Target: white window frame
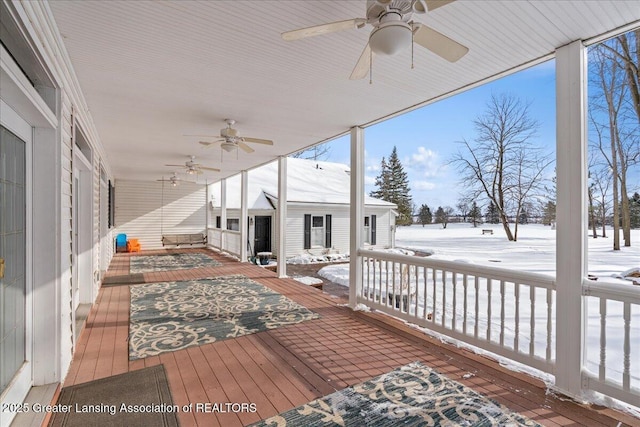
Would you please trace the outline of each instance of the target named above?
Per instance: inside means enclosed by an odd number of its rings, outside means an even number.
[[[322,215],[311,215],[311,224],[310,231],[311,235],[310,246],[313,248],[325,247],[325,240],[326,230],[325,217]],[[322,222],[322,227],[314,226],[315,220],[318,217]]]

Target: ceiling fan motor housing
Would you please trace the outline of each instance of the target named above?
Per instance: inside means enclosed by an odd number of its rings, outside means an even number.
[[[229,127],[221,129],[220,134],[221,137],[226,138],[236,138],[237,136],[237,130],[233,128]]]

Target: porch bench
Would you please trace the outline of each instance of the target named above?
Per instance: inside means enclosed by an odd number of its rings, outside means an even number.
[[[173,245],[178,247],[185,244],[191,245],[205,245],[207,242],[207,236],[203,233],[194,233],[190,234],[166,234],[162,236],[162,246]]]
[[[493,230],[491,229],[482,229],[482,235],[486,234],[490,234],[493,235]]]

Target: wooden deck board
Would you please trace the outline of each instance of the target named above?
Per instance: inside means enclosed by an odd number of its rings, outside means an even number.
[[[338,304],[344,301],[290,279],[278,279],[275,273],[254,265],[239,262],[205,249],[147,251],[140,254],[188,252],[204,253],[221,262],[220,266],[169,272],[144,273],[146,282],[193,279],[238,274],[242,274],[278,292],[320,314],[321,318],[268,331],[133,361],[128,360],[128,331],[130,295],[128,286],[102,287],[77,344],[72,364],[64,384],[66,386],[159,364],[164,364],[175,405],[193,405],[193,411],[178,413],[181,426],[237,426],[251,423],[418,360],[459,382],[545,425],[587,425],[591,426],[624,425],[640,426],[640,420],[607,408],[583,405],[547,393],[544,383],[525,374],[510,371],[484,356],[444,344],[390,317],[377,313],[355,312]],[[197,404],[255,403],[257,412],[212,412],[195,411]],[[116,254],[106,276],[128,275],[130,254]]]

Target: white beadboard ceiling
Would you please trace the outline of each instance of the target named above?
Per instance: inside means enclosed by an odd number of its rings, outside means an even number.
[[[470,48],[469,54],[453,65],[416,45],[414,70],[410,69],[410,48],[396,56],[375,58],[372,85],[367,79],[352,82],[348,77],[367,41],[370,27],[288,42],[281,40],[281,32],[313,25],[365,16],[366,1],[98,1],[56,0],[49,3],[82,88],[99,135],[116,178],[154,180],[175,170],[163,164],[180,164],[195,154],[197,162],[223,170],[205,175],[210,182],[227,177],[348,131],[353,125],[364,125],[548,56],[557,48],[578,39],[588,40],[629,24],[640,25],[640,1],[629,1],[457,1],[414,19],[430,26]],[[225,118],[234,118],[240,135],[274,140],[274,147],[251,144],[256,153],[224,153],[221,163],[221,148],[202,149],[197,137],[183,136],[187,134],[218,135]]]

